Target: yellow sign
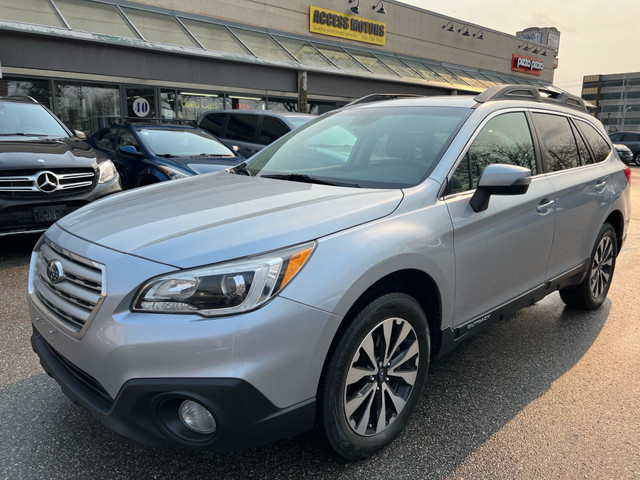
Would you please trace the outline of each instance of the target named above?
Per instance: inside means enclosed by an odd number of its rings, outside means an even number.
[[[310,6],[310,32],[375,44],[384,46],[386,38],[386,24],[372,20],[364,19],[354,16],[313,6]]]

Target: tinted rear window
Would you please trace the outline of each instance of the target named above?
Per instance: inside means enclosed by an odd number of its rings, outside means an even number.
[[[568,119],[562,116],[549,114],[534,113],[533,116],[535,127],[539,134],[541,140],[543,155],[548,172],[564,170],[580,166],[579,156],[574,136]]]
[[[222,128],[224,120],[226,113],[211,113],[206,115],[201,119],[200,123],[200,127],[210,132],[219,137],[222,135]]]
[[[263,120],[262,130],[260,135],[259,142],[263,144],[267,144],[271,143],[277,139],[284,135],[290,131],[289,127],[282,121],[276,117],[265,116]]]
[[[251,142],[255,141],[256,128],[260,115],[237,114],[233,113],[230,115],[225,135],[226,139],[232,139]]]
[[[576,123],[579,129],[586,139],[592,150],[595,157],[595,161],[598,162],[604,161],[608,156],[611,150],[609,145],[596,130],[595,128],[586,122],[579,120]]]

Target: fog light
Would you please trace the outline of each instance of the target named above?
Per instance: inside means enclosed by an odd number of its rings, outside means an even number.
[[[184,425],[191,430],[201,434],[211,434],[215,432],[217,428],[217,425],[212,413],[200,404],[191,400],[184,400],[179,408],[179,416]]]

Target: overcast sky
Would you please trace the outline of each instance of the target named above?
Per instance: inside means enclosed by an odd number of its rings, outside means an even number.
[[[640,0],[484,0],[401,0],[424,9],[513,35],[518,31],[530,27],[555,27],[560,31],[559,66],[555,73],[553,84],[580,96],[583,75],[634,72],[640,71]]]

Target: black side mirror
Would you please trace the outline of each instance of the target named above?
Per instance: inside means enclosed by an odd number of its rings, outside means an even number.
[[[491,195],[521,195],[527,193],[531,180],[531,170],[527,168],[512,165],[502,164],[494,164],[486,167],[483,172],[475,192],[470,201],[470,205],[476,213],[486,210],[488,207]]]

